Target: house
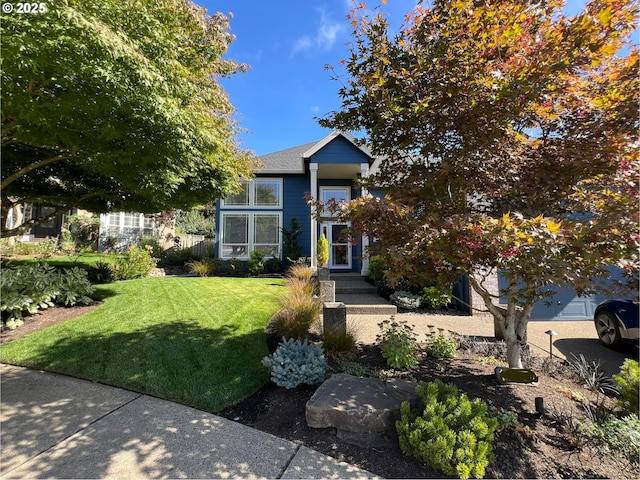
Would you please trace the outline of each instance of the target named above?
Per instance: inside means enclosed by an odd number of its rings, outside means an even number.
[[[319,222],[313,215],[305,198],[307,194],[324,202],[333,199],[337,201],[356,198],[367,193],[355,185],[355,179],[368,176],[375,159],[367,149],[356,144],[354,137],[347,133],[335,131],[319,141],[260,156],[263,166],[257,169],[253,179],[243,181],[241,192],[218,202],[216,210],[217,235],[215,249],[217,257],[224,260],[236,259],[248,260],[252,251],[261,250],[268,257],[283,258],[282,245],[282,227],[286,228],[294,217],[304,230],[299,240],[302,247],[302,255],[311,258],[312,266],[316,266],[316,249],[319,236],[324,233],[329,242],[329,269],[334,273],[353,272],[366,275],[368,264],[363,252],[369,242],[367,237],[349,241],[340,234],[347,224],[336,222],[328,212]]]

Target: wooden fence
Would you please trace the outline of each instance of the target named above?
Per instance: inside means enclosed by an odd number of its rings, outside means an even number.
[[[180,234],[175,237],[180,240],[176,248],[183,249],[190,249],[195,257],[203,257],[207,253],[211,256],[213,256],[213,251],[215,243],[214,238],[208,238],[202,235]]]

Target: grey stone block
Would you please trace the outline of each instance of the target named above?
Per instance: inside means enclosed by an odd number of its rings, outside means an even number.
[[[415,406],[420,399],[415,391],[416,382],[395,379],[386,381],[374,378],[361,378],[345,374],[335,374],[321,385],[306,405],[306,421],[311,428],[336,428],[338,437],[348,442],[368,447],[386,445],[394,434],[396,421],[400,414],[400,406],[403,401],[408,401]]]
[[[320,281],[320,298],[323,303],[330,302],[335,302],[335,281],[327,280],[323,280],[325,281]]]
[[[345,304],[341,302],[325,302],[323,306],[323,329],[335,329],[346,332],[347,316],[347,310]]]

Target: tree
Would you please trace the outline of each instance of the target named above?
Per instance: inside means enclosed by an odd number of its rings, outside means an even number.
[[[361,198],[335,209],[352,222],[351,233],[377,237],[370,253],[381,255],[391,283],[399,279],[448,281],[462,274],[469,276],[472,287],[481,296],[506,341],[509,366],[521,368],[521,349],[526,343],[527,326],[534,302],[544,297],[549,285],[572,283],[581,295],[595,288],[595,279],[608,277],[607,266],[620,265],[632,273],[638,271],[638,217],[638,50],[633,46],[625,57],[616,54],[629,43],[637,8],[633,1],[593,0],[575,18],[563,15],[561,0],[498,0],[490,2],[470,0],[433,0],[433,8],[416,7],[397,34],[392,35],[384,15],[363,16],[360,6],[351,13],[354,40],[344,64],[349,77],[339,91],[343,106],[320,121],[326,127],[365,132],[371,152],[383,158],[379,171],[363,182],[366,189],[383,188],[385,198]],[[485,285],[483,273],[493,269],[502,271],[508,286],[501,292],[505,305]]]
[[[76,206],[97,213],[118,210],[151,213],[175,208],[188,209],[238,190],[238,178],[252,175],[252,157],[237,145],[233,106],[216,79],[242,71],[245,67],[222,58],[233,38],[228,31],[228,18],[221,14],[210,15],[188,0],[132,1],[97,0],[90,2],[78,0],[52,0],[46,3],[44,13],[2,15],[2,235],[17,235]],[[54,205],[57,211],[50,217],[33,220],[18,228],[6,228],[7,213],[17,204],[38,202]]]

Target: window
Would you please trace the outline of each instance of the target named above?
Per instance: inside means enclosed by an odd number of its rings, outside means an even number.
[[[258,178],[247,181],[242,181],[242,191],[237,194],[227,197],[222,204],[223,207],[251,207],[274,208],[281,208],[282,202],[282,179],[276,179]]]
[[[222,213],[221,258],[248,258],[251,252],[255,250],[262,250],[267,257],[280,257],[280,246],[281,242],[280,235],[282,218],[280,213],[235,212],[231,213]]]
[[[350,187],[320,187],[320,197],[323,204],[326,205],[330,201],[340,202],[343,201],[349,201],[351,198],[351,192]],[[322,213],[328,216],[330,213],[326,210]]]

